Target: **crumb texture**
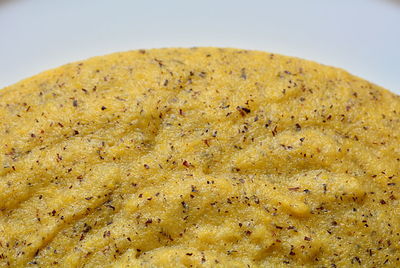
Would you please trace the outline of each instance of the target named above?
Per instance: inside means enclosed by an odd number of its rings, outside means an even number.
[[[94,267],[103,266],[126,267],[297,267],[400,266],[400,97],[386,90],[338,69],[299,59],[261,52],[232,49],[194,48],[142,50],[107,55],[69,64],[22,81],[0,91],[0,267]]]

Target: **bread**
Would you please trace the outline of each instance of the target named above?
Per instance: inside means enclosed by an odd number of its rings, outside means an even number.
[[[399,207],[400,143],[400,98],[391,92],[339,69],[296,58],[245,50],[209,48],[140,50],[118,53],[69,64],[40,74],[3,89],[0,96],[0,266],[81,267],[109,266],[122,267],[222,267],[291,266],[344,267],[353,264],[365,266],[399,266],[400,211]]]

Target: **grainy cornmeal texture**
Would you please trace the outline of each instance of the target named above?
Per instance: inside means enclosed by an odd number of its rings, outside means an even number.
[[[400,247],[400,178],[400,98],[387,90],[351,75],[342,70],[299,59],[260,52],[230,49],[198,48],[180,49],[141,50],[93,58],[48,71],[1,90],[0,97],[0,266],[55,267],[88,267],[103,266],[126,267],[259,267],[312,266],[319,267],[378,266],[399,267]]]

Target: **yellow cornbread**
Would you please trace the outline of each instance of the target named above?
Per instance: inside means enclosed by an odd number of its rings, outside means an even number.
[[[347,267],[353,265],[370,267],[399,266],[400,251],[400,97],[342,70],[295,58],[245,50],[208,48],[143,50],[112,54],[66,65],[43,73],[0,90],[0,267],[95,267],[99,266],[130,267],[283,267],[290,266]]]

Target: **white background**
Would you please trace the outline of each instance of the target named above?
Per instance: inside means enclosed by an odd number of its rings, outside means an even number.
[[[109,0],[0,0],[0,88],[59,65],[97,55],[140,48],[207,46],[234,47],[261,50],[300,57],[343,68],[355,74],[400,94],[400,0],[281,0],[269,1],[235,0],[127,1]]]

